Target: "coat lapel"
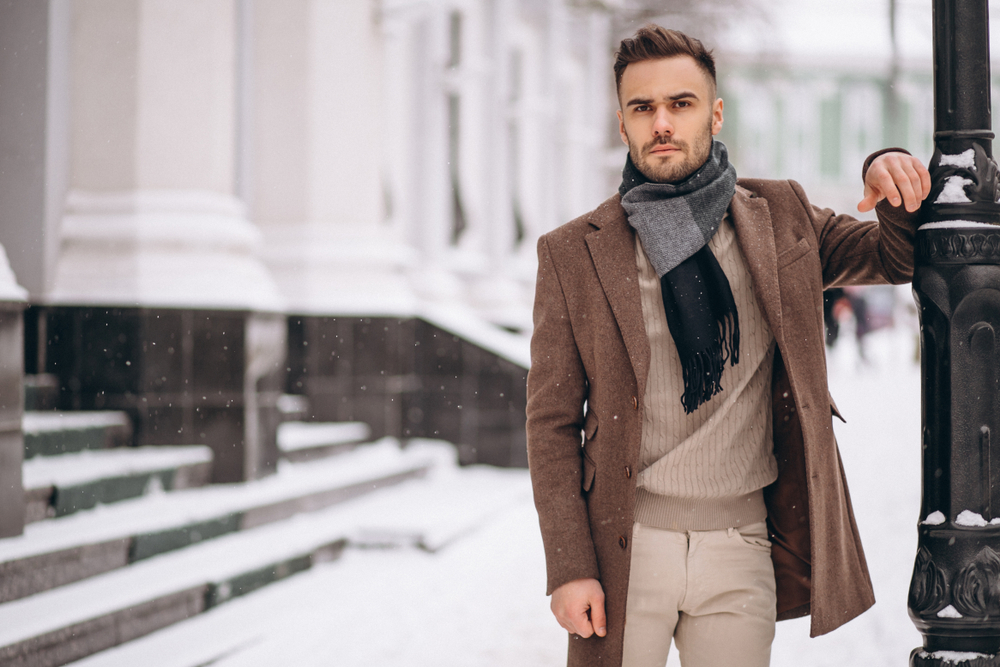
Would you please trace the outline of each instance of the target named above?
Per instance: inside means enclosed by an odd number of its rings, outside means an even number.
[[[597,229],[586,236],[586,242],[607,300],[610,304],[630,357],[640,392],[644,390],[649,368],[650,349],[643,319],[635,260],[634,233],[628,224],[619,196],[614,196],[592,213],[590,223]],[[753,282],[755,294],[776,340],[781,344],[783,336],[777,266],[777,254],[770,213],[766,200],[752,195],[746,190],[738,187],[731,204],[730,210],[738,241]]]
[[[643,319],[636,264],[634,233],[628,223],[619,197],[615,196],[604,203],[592,215],[589,223],[598,228],[586,236],[586,241],[602,287],[613,312],[633,366],[640,397],[644,390],[649,367],[650,349]]]
[[[754,292],[775,338],[780,345],[783,341],[783,336],[778,277],[776,247],[769,208],[766,200],[752,195],[745,189],[738,187],[731,203],[730,210],[738,241],[753,282]]]

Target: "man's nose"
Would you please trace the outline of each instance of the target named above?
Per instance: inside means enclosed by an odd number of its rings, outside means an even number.
[[[665,111],[658,112],[654,118],[653,131],[654,137],[667,136],[671,136],[673,131],[672,124],[668,115]]]

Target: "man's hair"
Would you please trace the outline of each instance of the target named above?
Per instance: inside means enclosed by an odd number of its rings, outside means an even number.
[[[654,24],[648,24],[638,30],[633,37],[623,39],[617,52],[614,67],[616,83],[616,93],[620,94],[621,81],[626,67],[632,63],[681,56],[688,56],[694,59],[699,68],[707,75],[714,89],[716,85],[716,74],[715,61],[711,51],[707,50],[699,39],[690,37],[679,31],[664,28]]]

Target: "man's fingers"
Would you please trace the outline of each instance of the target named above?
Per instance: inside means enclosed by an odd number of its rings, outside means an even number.
[[[602,637],[606,635],[606,626],[603,589],[597,579],[580,579],[562,585],[553,592],[551,606],[552,611],[561,627],[584,638],[592,636],[595,632]]]
[[[918,159],[900,152],[890,152],[879,156],[871,165],[865,177],[865,197],[858,206],[858,211],[867,212],[884,197],[893,207],[902,205],[910,212],[918,210],[923,200],[928,196],[931,186],[930,175],[926,168]]]
[[[928,170],[921,162],[917,161],[915,167],[919,175],[921,184],[922,200],[927,198],[930,193],[931,187],[931,178]]]
[[[588,617],[586,609],[575,609],[571,610],[566,610],[563,616],[556,614],[561,626],[569,632],[578,635],[583,638],[587,638],[594,634],[594,627],[591,621]]]
[[[907,211],[915,211],[919,206],[921,200],[918,195],[919,189],[919,179],[910,164],[902,162],[893,162],[888,167],[890,176],[898,192]]]
[[[861,212],[868,212],[872,210],[881,198],[875,190],[866,184],[864,191],[864,197],[857,206],[857,209]]]
[[[590,617],[591,624],[598,636],[603,637],[606,635],[606,621],[604,599],[603,593],[598,597],[591,600]]]
[[[899,206],[902,202],[902,198],[899,189],[899,185],[887,166],[881,165],[874,175],[875,181],[875,188],[881,192],[883,198],[887,199],[893,207]]]

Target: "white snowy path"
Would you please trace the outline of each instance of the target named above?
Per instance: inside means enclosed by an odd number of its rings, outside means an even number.
[[[201,641],[211,644],[223,635],[242,647],[212,663],[214,667],[330,666],[487,667],[506,665],[545,667],[564,664],[566,636],[550,616],[544,592],[544,569],[536,519],[527,494],[529,486],[526,472],[478,470],[474,473],[502,476],[509,480],[511,505],[476,530],[433,554],[411,548],[348,550],[341,560],[318,567],[143,640],[150,649],[143,664],[167,667],[194,667],[183,655]],[[838,424],[837,431],[878,600],[874,608],[835,633],[809,640],[807,618],[779,624],[771,662],[775,667],[812,667],[854,665],[903,667],[920,640],[907,615],[905,600],[915,552],[919,491],[919,372],[913,360],[914,341],[911,334],[873,334],[869,340],[869,367],[858,367],[851,340],[844,340],[830,359],[832,393],[850,423]],[[99,662],[103,666],[134,664],[109,660],[114,650]],[[668,665],[679,665],[674,652]],[[455,504],[472,501],[456,496]]]

